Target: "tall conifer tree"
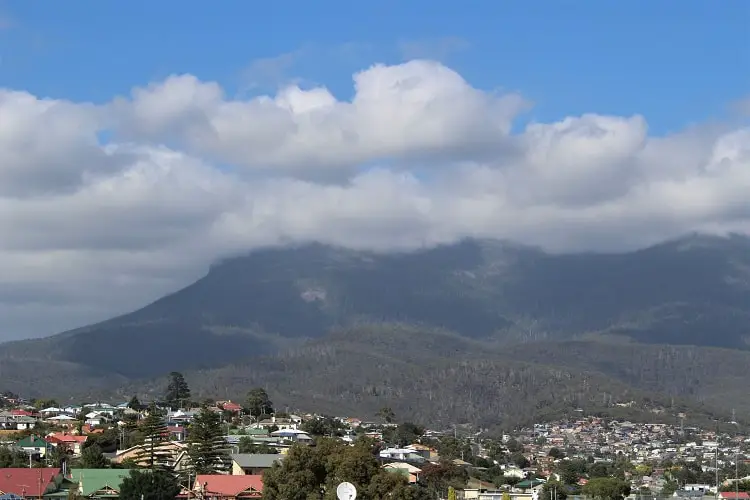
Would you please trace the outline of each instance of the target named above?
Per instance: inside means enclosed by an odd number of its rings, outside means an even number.
[[[203,406],[199,414],[195,416],[189,427],[188,438],[188,454],[190,458],[192,468],[195,474],[216,474],[227,470],[230,464],[227,443],[224,437],[220,414],[211,410],[207,406]]]

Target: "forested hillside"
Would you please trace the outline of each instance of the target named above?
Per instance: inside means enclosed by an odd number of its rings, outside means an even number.
[[[48,338],[0,344],[0,376],[7,389],[24,392],[66,394],[76,397],[108,393],[123,386],[127,392],[175,369],[190,374],[203,395],[240,392],[247,385],[264,384],[295,405],[369,412],[385,401],[407,413],[420,413],[439,420],[450,417],[481,422],[516,420],[548,411],[563,412],[590,402],[639,396],[664,401],[687,398],[691,405],[707,403],[717,411],[750,408],[740,367],[748,365],[750,322],[750,239],[744,236],[716,237],[694,235],[634,252],[615,254],[553,254],[507,242],[470,240],[415,252],[378,254],[319,245],[263,249],[215,264],[204,278],[133,313]]]

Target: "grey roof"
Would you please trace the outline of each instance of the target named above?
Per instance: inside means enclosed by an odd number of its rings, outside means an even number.
[[[280,454],[232,454],[230,458],[242,468],[271,468],[275,462],[283,460],[284,455]]]

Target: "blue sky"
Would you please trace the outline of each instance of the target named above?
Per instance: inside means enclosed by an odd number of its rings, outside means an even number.
[[[394,63],[413,56],[438,57],[479,88],[518,90],[537,104],[529,118],[546,121],[584,112],[646,115],[653,133],[665,133],[695,122],[726,118],[728,104],[747,95],[750,88],[750,2],[739,0],[713,1],[674,0],[602,1],[499,1],[447,2],[418,0],[369,2],[327,1],[248,2],[244,1],[200,2],[189,0],[68,1],[10,0],[0,3],[4,29],[0,30],[0,86],[29,90],[38,95],[100,102],[172,73],[189,72],[204,80],[217,80],[231,93],[266,92],[283,78],[300,77],[309,84],[326,84],[340,99],[352,96],[351,74],[376,62]]]

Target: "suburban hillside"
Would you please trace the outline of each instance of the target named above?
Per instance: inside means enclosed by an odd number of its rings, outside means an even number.
[[[247,384],[263,384],[292,401],[325,407],[334,404],[369,410],[381,403],[386,386],[402,395],[391,403],[404,411],[460,415],[480,421],[555,406],[569,407],[606,392],[621,398],[639,391],[648,397],[684,398],[692,404],[709,403],[722,410],[747,407],[738,373],[722,359],[747,367],[750,326],[750,238],[743,236],[717,237],[693,235],[637,251],[617,254],[553,254],[508,242],[475,240],[412,252],[382,254],[316,245],[259,250],[215,264],[202,279],[133,313],[43,339],[0,344],[0,378],[8,389],[47,395],[58,391],[83,396],[152,386],[148,381],[176,369],[194,375],[201,394],[242,392]],[[418,332],[418,344],[408,339],[408,332]],[[587,384],[596,380],[598,392]]]

